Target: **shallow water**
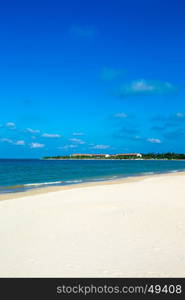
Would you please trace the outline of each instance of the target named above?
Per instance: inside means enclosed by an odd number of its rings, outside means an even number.
[[[172,160],[174,161],[151,160],[35,160],[37,159],[31,160],[3,159],[0,162],[0,193],[15,192],[21,192],[19,191],[50,185],[59,185],[76,184],[84,182],[107,180],[132,176],[146,175],[172,172],[185,171],[185,161],[180,161]]]

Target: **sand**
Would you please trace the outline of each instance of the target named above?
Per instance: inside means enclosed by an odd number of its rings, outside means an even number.
[[[185,277],[185,173],[177,173],[175,174],[148,176],[127,180],[89,185],[80,185],[70,188],[40,191],[34,194],[23,193],[17,197],[11,196],[16,199],[3,200],[1,195],[0,208],[0,218],[1,222],[0,231],[0,277]]]

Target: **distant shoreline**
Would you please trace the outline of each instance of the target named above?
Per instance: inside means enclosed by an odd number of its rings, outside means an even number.
[[[59,161],[57,160],[69,161],[67,160],[74,161],[81,161],[86,160],[90,161],[97,160],[95,161],[100,160],[106,161],[111,160],[109,161],[115,160],[113,161],[119,160],[120,162],[120,160],[124,161],[128,160],[137,161],[150,161],[154,160],[161,161],[172,161],[170,160],[177,161],[185,161],[185,159],[129,159],[131,158],[127,159],[117,159],[101,158],[91,158],[85,159],[87,158],[82,159],[78,159],[70,158],[66,159],[64,158],[58,159],[52,158],[54,159],[50,158],[50,159],[41,158],[40,160],[55,160]]]
[[[47,160],[185,160],[185,153],[165,152],[161,153],[126,153],[106,154],[99,153],[97,154],[90,154],[92,153],[84,154],[83,153],[77,154],[61,155],[43,156],[42,159]]]

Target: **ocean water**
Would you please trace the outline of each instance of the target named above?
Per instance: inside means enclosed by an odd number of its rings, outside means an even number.
[[[74,184],[76,183],[108,180],[112,180],[125,177],[161,173],[176,172],[181,171],[185,171],[185,161],[180,161],[144,160],[36,160],[0,159],[0,193],[17,192],[29,189],[51,185],[61,185]]]

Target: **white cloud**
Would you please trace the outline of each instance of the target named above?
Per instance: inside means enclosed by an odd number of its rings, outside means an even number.
[[[44,144],[36,143],[31,143],[30,146],[30,148],[34,149],[35,148],[42,148],[46,146]]]
[[[1,141],[4,142],[8,143],[13,144],[13,140],[12,140],[8,138],[2,138]]]
[[[23,140],[19,140],[14,143],[16,145],[20,145],[24,146],[25,145],[25,141]]]
[[[149,83],[146,81],[142,79],[142,80],[135,81],[131,83],[130,89],[134,92],[150,92],[155,90],[156,88],[154,84]]]
[[[36,133],[40,133],[40,130],[35,130],[31,128],[27,128],[26,130],[27,132],[35,134]]]
[[[156,143],[159,144],[163,142],[159,139],[153,138],[148,138],[147,141],[151,143]]]
[[[107,149],[111,147],[109,145],[97,144],[99,145],[95,145],[90,148],[92,149]]]
[[[152,80],[138,79],[140,80],[133,81],[130,83],[121,87],[118,93],[118,95],[122,97],[127,96],[154,94],[166,94],[172,92],[174,92],[176,89],[172,84],[168,82],[164,82]]]
[[[85,134],[81,132],[75,132],[71,135],[76,136],[83,136]]]
[[[46,133],[42,134],[42,137],[49,138],[58,138],[62,137],[58,134],[51,134]]]
[[[74,143],[78,144],[82,144],[81,145],[86,143],[86,142],[80,139],[76,138],[70,138],[69,140]]]
[[[175,114],[176,118],[183,119],[185,119],[185,114],[183,113],[178,112]]]
[[[16,129],[16,124],[13,122],[8,122],[4,125],[7,125],[5,126],[11,129]]]
[[[12,139],[6,138],[2,138],[1,141],[7,143],[15,145],[20,145],[24,146],[25,145],[25,141],[24,140],[20,140],[14,141]]]
[[[126,118],[129,116],[127,114],[123,113],[117,113],[112,116],[115,118]]]

